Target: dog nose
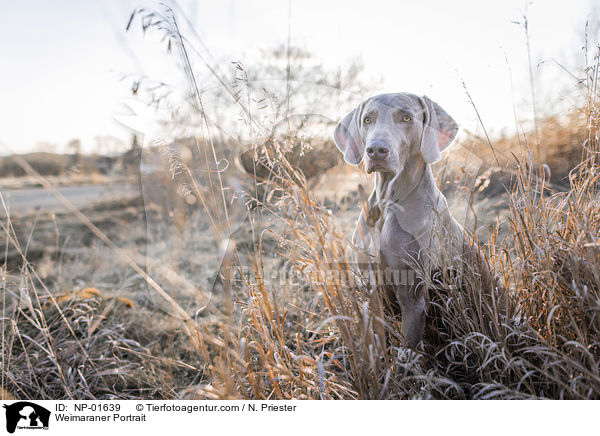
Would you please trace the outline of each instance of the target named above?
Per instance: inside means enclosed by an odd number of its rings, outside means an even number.
[[[389,153],[389,148],[387,144],[383,142],[375,141],[370,143],[366,150],[368,156],[373,159],[382,159],[386,158]]]

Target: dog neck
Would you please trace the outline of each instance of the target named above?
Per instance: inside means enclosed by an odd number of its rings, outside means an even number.
[[[431,221],[432,216],[448,215],[448,207],[445,199],[437,187],[430,165],[426,163],[420,155],[411,156],[408,160],[403,171],[399,173],[376,173],[375,188],[368,202],[367,224],[371,226],[383,225],[384,217],[389,213],[393,213],[401,224],[403,229],[416,237],[430,231]]]
[[[419,152],[409,158],[403,170],[398,173],[377,173],[375,184],[375,199],[378,204],[392,202],[396,204],[403,205],[408,202],[417,194],[424,194],[423,190],[433,194],[432,189],[438,190],[436,186],[430,166],[425,162]]]

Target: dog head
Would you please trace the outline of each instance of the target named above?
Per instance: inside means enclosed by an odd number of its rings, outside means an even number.
[[[335,143],[347,162],[356,166],[364,159],[366,172],[385,172],[398,173],[402,172],[407,162],[412,155],[419,153],[427,164],[441,160],[440,152],[450,145],[458,130],[456,122],[436,103],[425,96],[421,97],[409,93],[381,94],[363,101],[338,124],[333,135]]]

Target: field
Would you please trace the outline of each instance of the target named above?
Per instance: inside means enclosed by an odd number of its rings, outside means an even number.
[[[373,182],[362,170],[344,164],[329,136],[312,135],[302,122],[282,134],[246,113],[250,139],[242,143],[211,136],[208,119],[198,116],[205,134],[147,146],[141,153],[139,169],[135,175],[56,177],[22,159],[11,160],[12,175],[2,182],[0,225],[2,310],[2,397],[25,399],[416,399],[600,399],[600,221],[597,78],[599,57],[595,57],[583,81],[584,103],[565,116],[537,120],[536,130],[506,138],[487,138],[465,135],[433,170],[456,218],[471,231],[485,262],[501,285],[498,289],[481,278],[475,265],[463,262],[460,280],[447,274],[423,279],[431,285],[426,335],[418,349],[407,348],[400,334],[400,320],[389,318],[378,292],[371,292],[352,265],[354,249],[350,237],[363,200],[361,185],[368,193]],[[61,194],[61,186],[132,182],[140,193],[74,205]],[[54,211],[13,209],[4,191],[8,188],[37,187],[55,197],[62,207]],[[61,159],[45,157],[64,171]]]

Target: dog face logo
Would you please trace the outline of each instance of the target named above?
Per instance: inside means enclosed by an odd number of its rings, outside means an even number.
[[[43,407],[31,402],[21,401],[23,402],[17,402],[10,405],[2,405],[6,410],[6,428],[9,433],[14,433],[16,428],[33,429],[48,429],[51,412]]]

